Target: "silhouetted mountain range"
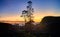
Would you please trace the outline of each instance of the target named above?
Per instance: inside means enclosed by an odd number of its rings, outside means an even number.
[[[40,23],[41,25],[45,25],[47,30],[51,36],[51,37],[55,37],[59,36],[60,37],[60,17],[49,16],[45,16],[47,17],[44,17]]]
[[[40,23],[36,25],[34,25],[30,22],[27,22],[25,26],[19,26],[18,24],[14,25],[6,23],[1,23],[0,21],[0,33],[1,35],[0,36],[4,36],[3,35],[7,37],[55,37],[60,36],[60,17],[49,16],[45,16],[47,17],[44,17]],[[58,33],[59,33],[59,34],[58,35]]]

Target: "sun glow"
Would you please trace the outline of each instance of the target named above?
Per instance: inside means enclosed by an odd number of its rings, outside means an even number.
[[[60,14],[58,14],[53,11],[48,10],[46,11],[38,11],[38,10],[34,12],[33,15],[34,16],[33,20],[36,22],[40,22],[41,21],[43,17],[48,16],[59,16]],[[13,15],[11,16],[2,17],[1,16],[0,21],[6,20],[4,21],[24,21],[24,18],[17,15]]]

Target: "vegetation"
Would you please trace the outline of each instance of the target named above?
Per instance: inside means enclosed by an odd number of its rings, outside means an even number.
[[[59,30],[60,26],[60,18],[59,20],[60,17],[53,17],[49,16],[51,17],[44,17],[43,19],[39,24],[35,25],[30,21],[28,22],[23,26],[13,25],[6,23],[1,23],[0,21],[0,33],[1,35],[0,36],[7,37],[53,37],[57,36],[55,37],[60,36],[56,34],[60,33],[60,28]]]

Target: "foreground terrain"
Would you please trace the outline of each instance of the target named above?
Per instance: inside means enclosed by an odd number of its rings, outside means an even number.
[[[47,16],[45,17],[44,17],[40,23],[36,25],[31,24],[31,22],[27,22],[26,25],[22,26],[17,25],[19,24],[14,25],[6,23],[4,23],[0,22],[0,36],[5,37],[56,37],[60,36],[60,34],[57,33],[60,33],[60,17]]]

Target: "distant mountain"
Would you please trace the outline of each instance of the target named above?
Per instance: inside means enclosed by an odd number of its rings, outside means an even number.
[[[59,34],[60,34],[60,17],[55,17],[55,16],[47,16],[43,18],[42,21],[40,22],[40,25],[46,26],[46,28],[50,35],[52,35],[52,37],[55,37],[55,36],[57,37],[57,36],[60,36]],[[59,33],[59,34],[58,34]]]
[[[41,22],[42,24],[46,24],[49,23],[47,24],[56,23],[54,22],[59,23],[60,21],[60,17],[48,16],[47,16],[43,18]]]

